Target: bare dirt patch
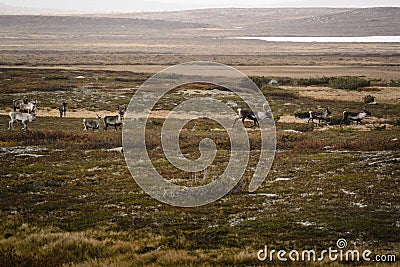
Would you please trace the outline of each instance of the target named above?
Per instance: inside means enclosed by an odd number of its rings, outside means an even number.
[[[281,117],[280,115],[279,122],[286,123],[303,123],[307,122],[307,119],[301,119],[291,115],[282,115]]]

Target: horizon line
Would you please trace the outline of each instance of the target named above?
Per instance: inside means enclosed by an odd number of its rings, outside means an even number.
[[[152,9],[130,10],[106,10],[102,11],[69,9],[64,9],[40,7],[19,6],[6,4],[0,1],[0,3],[6,6],[15,8],[28,9],[36,10],[40,15],[40,11],[43,10],[43,14],[70,14],[67,12],[72,12],[72,14],[113,14],[117,13],[122,14],[137,13],[152,12],[150,13],[168,12],[191,11],[201,10],[222,9],[306,9],[314,9],[312,8],[318,9],[322,8],[329,9],[357,9],[380,8],[399,8],[400,4],[398,5],[391,5],[357,6],[313,6],[297,6],[287,5],[267,7],[262,6],[256,7],[229,6],[225,7],[210,7],[190,8],[162,9]],[[29,11],[25,14],[28,15]]]

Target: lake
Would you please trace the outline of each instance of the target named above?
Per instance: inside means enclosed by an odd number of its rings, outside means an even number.
[[[252,40],[261,40],[271,42],[298,42],[305,43],[310,42],[329,43],[333,42],[342,43],[379,43],[400,42],[400,36],[373,36],[351,37],[293,37],[289,36],[275,37],[259,37],[255,36],[253,37],[234,37],[229,39]]]

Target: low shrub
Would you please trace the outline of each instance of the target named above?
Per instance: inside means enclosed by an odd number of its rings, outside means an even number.
[[[303,78],[296,80],[296,84],[299,85],[305,86],[318,85],[325,85],[329,84],[330,78],[328,77],[324,77],[324,76],[320,78]]]
[[[359,88],[366,87],[370,85],[370,81],[354,76],[350,76],[348,77],[336,77],[330,78],[329,82],[329,86],[336,89],[342,89],[355,90]]]
[[[329,125],[339,125],[342,119],[342,117],[332,117],[328,118]]]
[[[305,119],[310,117],[310,115],[308,111],[303,111],[305,112],[301,111],[298,111],[294,113],[294,116],[301,119]]]
[[[50,75],[52,76],[47,76],[43,78],[46,80],[68,80],[69,78],[68,76],[60,75]]]
[[[361,138],[363,139],[358,139],[353,141],[347,142],[342,142],[334,145],[336,149],[351,150],[373,151],[383,151],[388,150],[388,151],[392,150],[395,151],[400,149],[400,142],[391,140],[384,139],[368,138]]]
[[[294,80],[291,78],[282,77],[282,78],[275,79],[278,81],[278,84],[283,85],[292,85],[294,84]]]
[[[393,87],[400,87],[400,80],[392,80],[394,79],[390,80],[388,83],[388,86]]]
[[[314,130],[314,124],[312,123],[308,123],[304,124],[298,124],[293,127],[293,131],[294,130],[301,132],[309,132]]]
[[[284,90],[267,87],[264,86],[263,88],[263,92],[266,97],[269,98],[277,100],[298,99],[299,98],[299,94],[296,92],[286,91]]]
[[[260,88],[267,84],[272,80],[268,78],[263,76],[251,76],[250,79]]]
[[[364,97],[364,103],[368,104],[374,102],[375,102],[375,97],[370,95],[368,95]]]
[[[390,124],[396,126],[400,126],[400,118],[396,118],[387,122]]]
[[[295,142],[294,145],[293,150],[296,151],[321,151],[326,145],[323,141],[319,140],[306,140],[299,142]]]

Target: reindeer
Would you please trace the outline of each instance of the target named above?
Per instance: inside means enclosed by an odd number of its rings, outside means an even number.
[[[62,116],[66,117],[66,108],[67,104],[64,100],[62,103],[61,102],[58,108],[60,113],[60,118],[64,117]]]
[[[18,110],[16,109],[20,110],[21,105],[26,104],[28,104],[29,101],[27,97],[25,95],[24,98],[21,100],[22,99],[18,100],[13,100],[13,108],[15,113]]]
[[[118,106],[118,115],[112,116],[105,116],[104,119],[104,130],[107,130],[108,126],[114,126],[114,127],[117,132],[117,127],[122,125],[123,123],[123,118],[126,111],[126,107],[124,104],[122,107]]]
[[[28,122],[32,122],[36,118],[36,114],[34,113],[31,114],[19,112],[10,112],[9,115],[11,119],[9,122],[9,129],[13,130],[13,125],[15,121],[21,122],[24,126],[22,129],[23,130],[28,130],[27,126]]]
[[[307,123],[309,123],[311,119],[312,124],[314,119],[318,119],[318,123],[317,125],[319,126],[321,120],[323,120],[327,121],[327,117],[331,114],[332,114],[328,107],[327,106],[324,112],[314,111],[309,111],[309,114],[310,116]]]
[[[360,113],[351,112],[345,111],[343,111],[343,118],[340,123],[340,127],[341,126],[343,122],[352,121],[356,121],[357,125],[360,124],[362,124],[362,120],[367,116],[372,114],[371,113],[369,110],[365,109],[364,110],[364,111]]]
[[[263,121],[263,120],[268,118],[270,119],[272,118],[272,114],[271,111],[266,111],[268,104],[264,102],[263,107],[264,111],[262,112],[258,112],[254,113],[253,111],[249,110],[243,110],[240,108],[237,110],[239,115],[235,120],[231,127],[233,128],[236,123],[238,120],[242,120],[243,125],[246,118],[252,120],[254,124],[250,127],[258,126],[259,128],[259,122]]]
[[[100,116],[96,114],[97,118],[97,120],[89,120],[83,119],[84,130],[82,131],[86,131],[89,129],[87,128],[92,128],[93,131],[93,133],[95,129],[99,129],[100,128],[101,116]]]
[[[20,112],[27,113],[32,114],[30,113],[35,113],[36,109],[36,107],[37,101],[35,100],[36,101],[32,101],[26,104],[21,104],[20,107]]]

